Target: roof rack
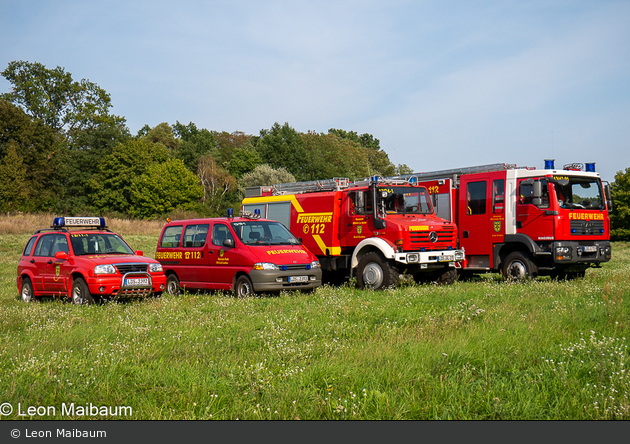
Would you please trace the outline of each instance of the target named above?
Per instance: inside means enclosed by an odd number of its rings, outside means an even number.
[[[413,173],[408,175],[396,176],[389,177],[392,179],[410,179],[414,177],[418,179],[426,180],[450,177],[465,174],[499,171],[520,168],[531,169],[527,167],[517,167],[516,164],[498,163],[491,164],[468,167],[434,171]]]
[[[347,178],[342,178],[336,177],[336,178],[324,180],[319,180],[299,182],[277,184],[273,186],[272,194],[274,195],[295,194],[320,191],[337,191],[350,187],[350,180]]]

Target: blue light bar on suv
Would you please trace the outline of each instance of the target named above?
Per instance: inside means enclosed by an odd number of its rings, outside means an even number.
[[[53,221],[53,228],[83,227],[96,227],[103,228],[106,226],[104,217],[55,217]]]

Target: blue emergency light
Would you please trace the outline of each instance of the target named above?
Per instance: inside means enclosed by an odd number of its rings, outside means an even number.
[[[555,169],[554,164],[555,159],[545,159],[544,162],[546,171],[547,170],[551,170]]]
[[[234,216],[233,212],[233,208],[228,208],[227,213],[227,217],[229,218],[233,218]]]
[[[261,214],[260,210],[261,209],[257,208],[255,209],[254,210],[254,214],[260,216]]]
[[[585,163],[585,171],[588,172],[595,172],[595,163],[593,162],[589,162],[591,163]]]

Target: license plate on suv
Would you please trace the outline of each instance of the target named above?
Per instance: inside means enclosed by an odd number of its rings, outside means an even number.
[[[299,283],[308,282],[308,276],[289,276],[288,278],[288,282],[291,283]]]
[[[135,287],[148,286],[149,284],[149,279],[147,278],[126,278],[125,281],[124,285],[127,287]]]

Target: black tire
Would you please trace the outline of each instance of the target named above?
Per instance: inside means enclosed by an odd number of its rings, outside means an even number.
[[[164,291],[168,294],[172,296],[179,296],[181,292],[179,280],[176,274],[172,273],[168,275],[166,283],[165,290]]]
[[[95,299],[90,293],[89,288],[87,284],[83,278],[78,277],[73,280],[72,285],[70,296],[72,304],[78,305],[82,305],[87,304],[91,305],[95,303]]]
[[[529,254],[521,252],[511,252],[505,259],[502,264],[501,273],[504,280],[509,281],[520,281],[537,277],[538,273],[538,267],[531,261]]]
[[[358,288],[362,289],[381,290],[396,285],[398,278],[398,274],[391,264],[379,253],[375,252],[371,252],[364,255],[359,262],[357,269],[357,284]]]
[[[38,301],[38,298],[34,296],[34,291],[33,286],[31,280],[27,277],[23,277],[22,281],[20,293],[22,301],[27,302]]]
[[[246,275],[240,275],[236,280],[234,287],[234,291],[237,297],[240,298],[250,297],[255,294],[253,288],[250,278]]]

